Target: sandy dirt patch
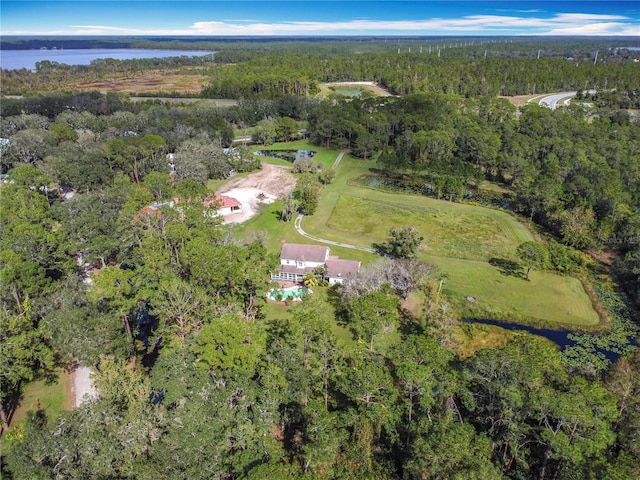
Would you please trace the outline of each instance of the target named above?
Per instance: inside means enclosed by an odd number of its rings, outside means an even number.
[[[350,86],[361,87],[367,89],[373,93],[378,96],[392,96],[394,95],[376,82],[366,81],[356,81],[352,82],[329,82],[322,84],[329,87],[334,86]]]
[[[71,393],[73,397],[73,403],[75,407],[81,405],[86,395],[90,398],[97,398],[98,394],[91,378],[91,370],[86,366],[79,364],[74,370],[71,375],[72,379],[71,386]]]
[[[216,193],[237,199],[242,205],[242,212],[224,216],[223,224],[244,222],[258,213],[261,204],[269,204],[286,195],[291,194],[295,187],[296,179],[288,167],[280,166],[262,162],[262,169],[258,172],[232,180],[220,187]]]

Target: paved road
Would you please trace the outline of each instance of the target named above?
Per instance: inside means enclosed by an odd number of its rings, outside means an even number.
[[[301,224],[302,219],[304,216],[303,214],[299,214],[295,220],[294,225],[298,233],[305,237],[318,242],[336,246],[358,250],[376,254],[379,253],[375,250],[370,248],[362,247],[344,243],[337,242],[325,239],[309,234],[302,229]]]
[[[571,92],[565,92],[548,95],[538,100],[539,105],[548,107],[554,110],[559,106],[569,106],[571,99],[578,93],[575,91]],[[584,93],[587,94],[592,95],[597,92],[594,90],[589,90]],[[557,103],[562,102],[559,104]]]
[[[538,101],[539,105],[548,107],[554,110],[559,106],[568,106],[571,99],[578,93],[575,91],[571,92],[566,92],[549,95],[544,97]],[[557,104],[561,101],[560,105]]]

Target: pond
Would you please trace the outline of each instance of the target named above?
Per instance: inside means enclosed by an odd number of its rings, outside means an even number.
[[[259,150],[254,153],[255,155],[272,157],[284,160],[294,164],[298,161],[304,159],[309,159],[314,157],[317,152],[310,150],[304,150]]]
[[[483,319],[465,319],[462,323],[476,323],[498,327],[513,331],[524,331],[528,333],[546,338],[557,344],[562,349],[575,344],[575,342],[568,337],[572,332],[564,330],[540,329],[528,326],[505,322]]]
[[[635,340],[638,334],[638,327],[625,319],[617,319],[613,317],[611,331],[604,333],[580,333],[564,330],[543,329],[506,322],[484,319],[465,319],[462,323],[476,323],[498,327],[513,331],[524,331],[531,334],[546,338],[556,344],[563,353],[564,357],[570,362],[584,356],[589,355],[600,362],[600,367],[604,369],[623,355],[636,347]]]

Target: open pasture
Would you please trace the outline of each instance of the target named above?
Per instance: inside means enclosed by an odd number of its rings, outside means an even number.
[[[393,195],[389,198],[371,198],[368,191],[364,196],[357,195],[362,192],[353,192],[353,195],[341,194],[327,223],[328,227],[341,233],[345,238],[353,236],[375,243],[385,239],[390,228],[410,225],[418,229],[425,238],[423,248],[425,252],[434,255],[462,259],[487,261],[493,258],[503,258],[515,261],[515,249],[520,243],[534,239],[525,227],[507,213],[483,207],[473,206],[426,198],[399,196]]]
[[[484,318],[513,321],[552,328],[593,327],[599,323],[599,318],[581,282],[576,278],[548,272],[531,271],[529,282],[520,277],[505,274],[487,262],[431,256],[427,255],[422,260],[438,266],[441,272],[447,275],[442,289],[454,304],[457,312],[464,318]]]
[[[511,272],[503,266],[517,264],[516,248],[520,243],[535,239],[531,231],[514,216],[507,212],[486,207],[438,200],[417,195],[385,192],[350,184],[349,180],[369,171],[374,164],[346,156],[340,164],[335,181],[324,189],[315,215],[303,218],[302,226],[308,233],[333,241],[366,247],[386,240],[389,229],[395,226],[411,225],[420,230],[425,239],[418,256],[423,261],[437,265],[444,281],[442,289],[462,318],[490,318],[558,328],[589,328],[598,324],[599,318],[581,282],[576,278],[548,272],[531,271],[531,281],[526,281],[517,270]],[[246,241],[260,236],[271,251],[278,253],[281,241],[296,243],[314,243],[296,232],[292,222],[284,223],[277,220],[281,201],[264,207],[261,214],[234,228],[237,234]],[[311,146],[306,142],[291,142],[270,147],[315,149],[324,165],[331,164],[339,152]],[[369,263],[380,257],[366,252],[331,246],[332,254]]]

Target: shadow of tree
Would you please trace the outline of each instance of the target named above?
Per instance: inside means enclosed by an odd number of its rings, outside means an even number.
[[[513,276],[519,278],[524,278],[524,270],[522,266],[517,262],[511,260],[493,257],[489,260],[489,264],[497,268],[500,272],[502,274],[506,276]]]
[[[403,336],[424,334],[425,330],[423,325],[421,323],[420,319],[414,317],[411,312],[405,309],[401,308],[400,311],[399,325],[398,330]]]

